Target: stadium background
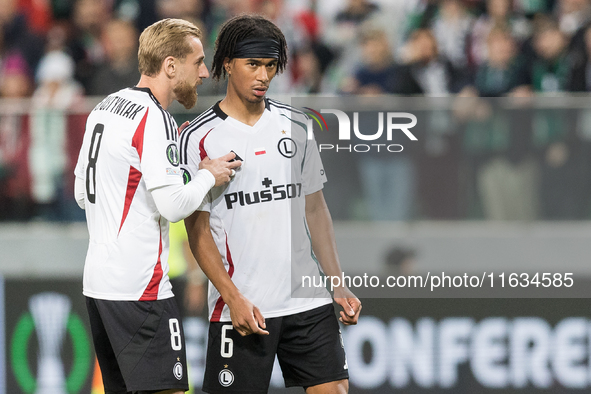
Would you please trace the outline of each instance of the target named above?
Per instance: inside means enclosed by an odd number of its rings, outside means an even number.
[[[63,379],[67,393],[100,393],[81,295],[81,276],[87,240],[84,216],[73,200],[73,171],[88,111],[106,94],[137,82],[137,35],[143,28],[162,17],[182,17],[202,25],[207,58],[211,60],[216,31],[224,20],[241,12],[260,12],[274,20],[286,34],[290,50],[290,67],[274,81],[268,95],[289,103],[295,97],[362,97],[378,95],[382,106],[417,114],[417,140],[395,155],[327,151],[322,154],[329,180],[324,191],[333,216],[343,268],[348,273],[400,274],[510,272],[574,272],[578,284],[590,278],[591,212],[591,102],[586,94],[591,88],[591,3],[587,0],[346,0],[2,0],[0,8],[0,393],[36,393],[52,379]],[[366,298],[359,326],[343,329],[351,376],[351,392],[464,393],[586,392],[591,384],[591,325],[587,299],[533,298],[477,298],[467,291],[465,298]],[[198,387],[201,379],[206,321],[197,296],[185,322],[192,381]],[[199,89],[199,105],[189,112],[176,105],[170,109],[180,123],[199,114],[223,95],[225,86],[208,80]],[[52,326],[34,304],[43,297],[51,317],[61,312],[62,326]],[[38,360],[50,358],[54,374],[43,372]],[[280,375],[273,375],[273,392],[282,392]],[[319,133],[320,142],[335,143],[334,135]]]

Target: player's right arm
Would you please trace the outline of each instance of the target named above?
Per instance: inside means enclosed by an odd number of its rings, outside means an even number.
[[[160,214],[171,222],[176,222],[185,218],[196,210],[201,204],[203,199],[212,187],[229,181],[233,169],[241,163],[229,162],[235,155],[229,154],[208,162],[197,171],[192,181],[185,185],[179,168],[177,143],[165,132],[166,126],[163,116],[156,108],[150,107],[146,113],[147,119],[144,124],[144,132],[141,149],[143,153],[140,157],[142,176]],[[176,152],[177,162],[173,161]]]
[[[264,318],[259,309],[246,298],[242,294],[234,284],[225,268],[211,232],[209,222],[210,213],[206,211],[196,211],[184,220],[187,231],[190,247],[201,269],[219,292],[224,302],[228,305],[233,326],[242,336],[253,334],[268,335],[268,331],[264,330],[266,327]]]
[[[84,182],[85,182],[83,178],[76,176],[75,179],[75,183],[74,187],[75,191],[75,199],[78,205],[81,209],[85,209],[85,186]]]
[[[187,230],[189,245],[201,269],[216,288],[229,309],[233,326],[243,336],[254,333],[264,335],[268,335],[263,317],[259,309],[243,296],[232,281],[223,263],[222,258],[213,238],[210,227],[210,214],[211,204],[206,201],[199,209],[185,219],[185,225]],[[207,156],[206,141],[201,142],[213,128],[208,128],[207,134],[203,135],[204,129],[191,130],[190,128],[184,131],[181,139],[181,162],[181,166],[187,174],[187,179],[192,179],[201,168],[211,162]]]
[[[83,154],[84,144],[80,151],[78,161],[75,170],[74,196],[78,205],[81,209],[85,209],[85,196],[86,192],[85,187],[85,182],[83,157],[82,152]]]
[[[171,222],[176,222],[182,220],[192,213],[201,205],[204,198],[212,187],[221,185],[230,181],[233,169],[241,165],[240,161],[228,162],[236,156],[231,152],[221,157],[213,160],[207,158],[202,161],[199,167],[200,169],[197,173],[194,179],[185,185],[181,182],[174,184],[170,184],[155,188],[150,190],[155,203],[161,215]]]

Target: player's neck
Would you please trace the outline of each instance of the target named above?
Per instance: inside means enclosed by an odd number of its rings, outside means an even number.
[[[150,77],[142,74],[140,80],[136,86],[139,88],[149,88],[152,94],[158,101],[162,107],[166,110],[173,100],[173,93],[170,87],[170,82],[167,77],[165,81],[164,79],[159,77],[161,74],[155,77]]]
[[[265,104],[264,100],[256,103],[250,102],[229,91],[228,91],[227,95],[220,103],[220,109],[229,116],[241,122],[250,126],[254,126],[258,121],[264,112],[265,108]]]

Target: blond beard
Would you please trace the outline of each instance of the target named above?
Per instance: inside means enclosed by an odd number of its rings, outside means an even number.
[[[193,86],[189,85],[186,81],[182,81],[177,84],[173,89],[175,95],[178,102],[183,105],[186,109],[190,109],[194,107],[196,103],[197,99],[197,85]]]

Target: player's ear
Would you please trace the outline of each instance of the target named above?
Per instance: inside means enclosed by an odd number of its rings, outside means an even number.
[[[231,73],[231,62],[229,57],[225,57],[223,62],[223,66],[227,74],[230,75]]]
[[[168,78],[173,78],[176,74],[176,60],[173,56],[169,56],[164,59],[163,66],[163,70],[165,74],[166,74]]]

